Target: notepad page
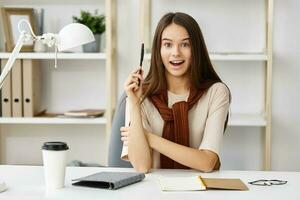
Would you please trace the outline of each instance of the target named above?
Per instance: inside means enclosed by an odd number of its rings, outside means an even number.
[[[200,177],[196,176],[184,177],[168,177],[163,176],[159,177],[159,180],[161,188],[164,191],[193,191],[206,190],[206,188],[202,181],[201,181]]]

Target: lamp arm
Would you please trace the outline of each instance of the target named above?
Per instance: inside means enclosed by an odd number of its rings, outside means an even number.
[[[35,40],[37,37],[34,33],[30,24],[28,20],[24,19],[21,19],[18,23],[18,29],[21,34],[23,31],[21,27],[22,22],[23,23],[27,24],[28,28],[29,27],[31,34],[31,35]]]
[[[25,39],[25,32],[22,31],[14,48],[3,70],[0,76],[0,89],[2,88],[3,84],[4,81],[8,74],[11,70],[14,62],[20,51],[24,43]]]

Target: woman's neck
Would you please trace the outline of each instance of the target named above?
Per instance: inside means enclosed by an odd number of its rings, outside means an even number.
[[[190,80],[186,77],[167,77],[168,90],[173,93],[179,95],[188,93],[190,88]]]

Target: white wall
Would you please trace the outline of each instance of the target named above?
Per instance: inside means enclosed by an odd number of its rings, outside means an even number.
[[[300,171],[300,161],[299,157],[300,153],[300,108],[299,104],[300,96],[300,83],[299,79],[300,75],[300,60],[299,56],[300,50],[299,43],[300,45],[300,24],[299,17],[300,1],[296,0],[287,0],[283,1],[277,0],[275,5],[274,44],[274,61],[273,90],[273,121],[272,156],[272,168],[276,170],[289,170]]]

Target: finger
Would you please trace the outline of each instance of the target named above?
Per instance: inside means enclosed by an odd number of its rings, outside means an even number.
[[[137,83],[133,83],[131,84],[125,88],[126,92],[131,92],[134,91],[132,92],[136,91],[137,88],[138,90],[138,84]]]
[[[130,77],[137,79],[142,79],[142,75],[139,73],[134,73],[130,75],[132,76]]]
[[[139,79],[143,78],[140,76],[141,75],[137,73],[133,73],[129,75],[124,84],[124,86],[128,85],[133,82],[134,79]]]
[[[142,79],[142,75],[138,73],[134,74],[132,74],[132,76],[133,78]]]
[[[142,73],[142,69],[138,71],[139,72],[133,73],[131,74],[134,75],[142,77],[143,76],[141,76],[143,72]]]
[[[128,137],[121,137],[121,141],[123,141],[123,142],[128,140]]]
[[[123,142],[124,146],[128,146],[128,141],[125,141]]]
[[[144,71],[142,67],[141,67],[140,66],[139,73],[142,77],[144,73]]]
[[[137,83],[131,83],[131,84],[125,87],[125,91],[129,92],[132,91],[133,91],[137,86],[138,88]]]
[[[136,70],[131,71],[131,74],[139,74],[140,72],[140,67],[138,68],[134,69]]]
[[[131,77],[124,83],[128,85],[132,83],[133,82],[137,82],[140,78],[135,75],[131,75]]]
[[[138,78],[133,78],[132,81],[132,83],[136,83],[140,82],[140,79]]]
[[[124,137],[128,137],[129,135],[129,133],[127,132],[121,132],[121,136]]]
[[[120,129],[120,131],[128,131],[129,129],[129,127],[127,126],[122,126]]]
[[[141,69],[140,65],[139,67],[138,67],[132,72],[135,73],[139,73]]]
[[[143,77],[141,80],[140,78],[140,85],[143,85],[144,81]]]
[[[132,86],[131,84],[133,91],[134,91],[139,88],[139,87],[138,83],[134,82],[133,84],[132,82]]]
[[[125,88],[132,83],[132,77],[128,77],[124,84],[124,88]]]
[[[138,88],[142,88],[138,86],[140,85],[138,83],[137,86],[132,90],[135,92],[136,92],[140,89]]]
[[[124,87],[134,82],[139,82],[140,79],[142,79],[141,75],[137,74],[131,74],[125,82],[124,85]]]
[[[133,89],[134,92],[138,91],[139,89],[140,88],[138,83],[135,83],[135,87]]]

